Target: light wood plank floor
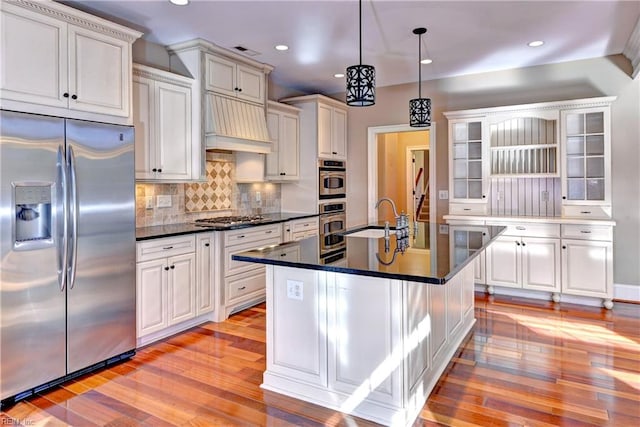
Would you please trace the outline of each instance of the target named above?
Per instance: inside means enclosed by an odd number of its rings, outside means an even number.
[[[612,311],[597,308],[476,294],[476,325],[432,393],[414,426],[448,425],[457,426],[640,426],[640,305],[617,303]],[[133,359],[106,370],[84,377],[17,404],[0,413],[0,425],[47,426],[67,425],[80,426],[372,426],[377,424],[259,389],[265,364],[265,305],[242,311],[223,323],[208,323],[142,349]]]

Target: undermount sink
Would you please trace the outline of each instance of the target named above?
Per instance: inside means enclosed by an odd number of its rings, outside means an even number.
[[[354,232],[345,234],[345,236],[350,237],[375,238],[380,238],[384,237],[385,230],[380,228],[368,228],[360,230]],[[396,233],[395,231],[391,229],[390,234]]]

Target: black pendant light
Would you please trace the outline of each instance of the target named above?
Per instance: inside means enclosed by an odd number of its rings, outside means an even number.
[[[410,114],[410,127],[429,127],[431,123],[431,98],[422,98],[421,93],[421,36],[427,32],[427,29],[421,27],[413,30],[413,34],[419,35],[419,45],[418,43],[419,59],[418,67],[419,71],[419,77],[418,81],[419,89],[418,98],[411,99],[409,104]]]
[[[370,65],[362,65],[362,0],[359,0],[359,26],[360,50],[359,65],[355,65],[351,66],[346,69],[346,103],[350,106],[370,106],[375,104],[375,68]]]

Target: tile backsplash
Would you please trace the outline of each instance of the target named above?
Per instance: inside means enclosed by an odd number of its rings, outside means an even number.
[[[147,183],[136,183],[136,227],[192,222],[196,219],[237,214],[244,215],[259,213],[275,213],[280,212],[280,184],[264,183],[236,183],[234,178],[235,170],[235,156],[231,153],[211,153],[207,152],[207,183],[169,183],[165,184]],[[158,196],[168,196],[172,206],[158,207]],[[259,192],[261,201],[256,200]]]

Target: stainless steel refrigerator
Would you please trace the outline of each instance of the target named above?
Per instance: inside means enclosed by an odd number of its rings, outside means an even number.
[[[135,354],[135,190],[133,128],[128,127],[7,111],[0,113],[0,398],[6,404],[72,376]]]

